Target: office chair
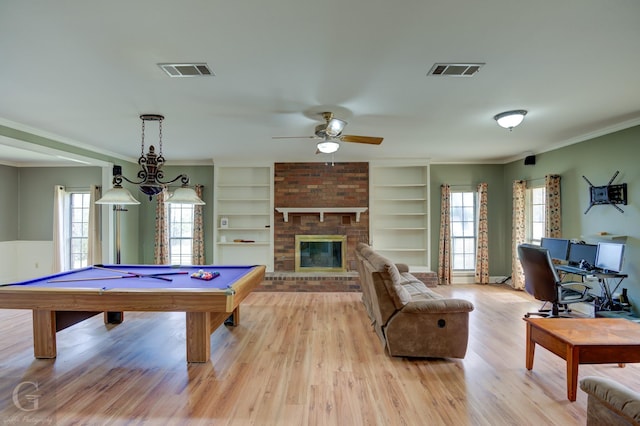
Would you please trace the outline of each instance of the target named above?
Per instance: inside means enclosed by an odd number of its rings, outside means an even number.
[[[517,249],[519,258],[525,275],[525,291],[544,303],[539,311],[527,313],[523,316],[537,315],[545,317],[559,317],[561,312],[571,312],[567,304],[589,301],[593,299],[589,292],[589,288],[582,283],[576,282],[561,282],[547,249],[535,245],[525,244],[520,244]],[[551,303],[551,309],[543,309],[547,303]]]

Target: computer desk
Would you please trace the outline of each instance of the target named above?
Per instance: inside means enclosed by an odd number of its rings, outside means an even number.
[[[597,270],[581,270],[581,269],[564,265],[556,265],[556,270],[561,274],[561,281],[567,274],[574,274],[582,277],[583,281],[586,276],[594,276],[599,282],[601,289],[601,293],[604,300],[600,306],[600,310],[613,310],[614,306],[613,296],[621,284],[624,279],[628,277],[627,274]]]

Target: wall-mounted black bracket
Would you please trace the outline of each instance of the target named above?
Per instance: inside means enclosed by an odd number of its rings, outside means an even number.
[[[620,172],[617,170],[607,185],[601,186],[595,186],[583,175],[583,179],[590,185],[590,205],[584,213],[585,215],[595,205],[599,205],[608,204],[612,206],[622,213],[624,212],[617,204],[627,205],[627,183],[611,185]]]

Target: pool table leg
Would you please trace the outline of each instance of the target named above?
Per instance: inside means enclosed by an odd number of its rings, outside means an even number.
[[[119,324],[123,322],[124,312],[104,312],[104,323],[107,324]]]
[[[229,313],[223,312],[186,312],[186,340],[187,362],[208,362],[210,358],[210,335],[216,329],[229,317]]]
[[[227,318],[225,319],[224,324],[228,326],[236,326],[239,324],[240,320],[240,306],[237,306]]]
[[[37,358],[55,358],[57,354],[56,337],[56,315],[55,311],[41,310],[33,310],[33,328],[34,350],[34,356]]]

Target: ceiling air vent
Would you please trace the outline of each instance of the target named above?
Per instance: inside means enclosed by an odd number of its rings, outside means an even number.
[[[477,73],[481,67],[485,65],[484,63],[435,63],[426,75],[442,76],[463,77],[471,77]]]
[[[215,76],[215,75],[206,63],[161,63],[157,65],[171,77],[190,77],[211,76]]]

